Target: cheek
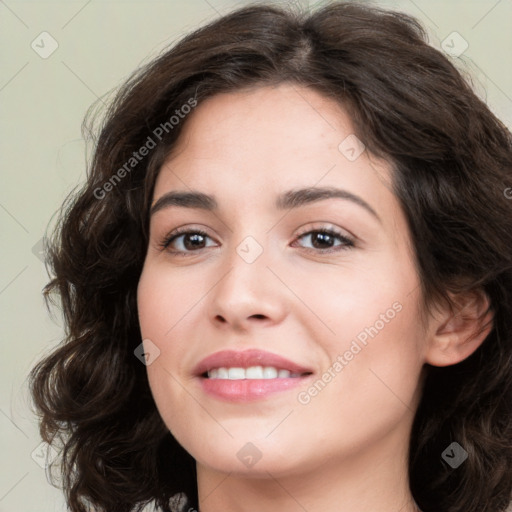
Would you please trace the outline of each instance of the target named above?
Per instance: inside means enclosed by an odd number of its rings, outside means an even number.
[[[418,323],[417,298],[414,294],[391,294],[388,298],[375,300],[370,307],[363,307],[364,303],[353,303],[351,311],[349,303],[345,303],[336,326],[338,335],[331,338],[326,347],[330,364],[312,386],[303,390],[297,398],[302,407],[298,419],[313,421],[312,427],[319,434],[354,447],[369,443],[385,432],[395,428],[401,418],[415,410],[420,393],[418,382],[423,362],[421,351],[423,337]],[[359,305],[364,313],[355,311]],[[394,296],[401,299],[393,301]]]
[[[322,323],[315,321],[316,329],[311,328],[310,335],[324,351],[327,362],[322,374],[314,386],[303,390],[298,400],[309,418],[336,418],[335,423],[319,421],[317,428],[325,432],[334,428],[344,430],[347,426],[346,419],[350,418],[352,427],[344,432],[347,436],[354,435],[352,419],[356,418],[365,424],[374,422],[384,428],[397,420],[403,413],[413,409],[417,394],[417,384],[423,363],[422,350],[424,340],[419,320],[420,290],[416,273],[411,262],[406,260],[402,265],[395,260],[394,265],[389,261],[382,261],[365,271],[332,273],[324,287],[314,286],[308,279],[303,285],[303,293],[307,293],[308,305],[316,312]]]
[[[419,312],[417,308],[419,284],[412,262],[400,255],[388,253],[377,255],[360,265],[357,260],[345,266],[316,268],[316,273],[305,267],[298,277],[287,281],[309,309],[301,318],[301,326],[309,328],[309,336],[331,356],[336,355],[350,349],[352,341],[357,339],[363,347],[374,339],[374,345],[379,340],[387,339],[386,347],[399,346],[405,337],[410,336],[410,330],[416,331]],[[298,317],[301,308],[296,308]]]
[[[150,387],[157,407],[168,428],[173,432],[177,417],[182,417],[187,405],[186,378],[185,366],[190,356],[190,336],[197,328],[197,315],[200,311],[198,302],[205,292],[199,289],[200,279],[197,275],[196,287],[192,285],[189,277],[180,279],[179,273],[171,274],[155,265],[145,268],[140,279],[137,292],[138,313],[142,339],[148,340],[158,355],[146,368]],[[181,411],[179,415],[174,414],[177,410]]]
[[[137,294],[139,322],[143,336],[154,340],[157,344],[162,343],[171,336],[176,329],[181,329],[183,320],[193,315],[194,311],[205,292],[204,285],[205,279],[200,270],[192,275],[175,271],[171,272],[162,265],[151,263],[145,267],[139,281]]]

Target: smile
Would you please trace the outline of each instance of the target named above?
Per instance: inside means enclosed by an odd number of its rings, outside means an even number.
[[[198,363],[192,371],[196,378],[201,390],[211,398],[227,402],[250,402],[258,400],[270,399],[272,396],[281,395],[286,391],[306,383],[314,377],[312,369],[282,356],[258,349],[249,349],[244,351],[230,350],[224,350],[211,354]]]

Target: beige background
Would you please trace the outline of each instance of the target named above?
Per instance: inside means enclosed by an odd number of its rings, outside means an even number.
[[[156,54],[159,50],[201,24],[248,2],[231,0],[113,1],[102,0],[58,1],[28,1],[0,0],[0,41],[2,45],[0,85],[1,157],[0,219],[2,238],[2,261],[0,273],[0,332],[4,356],[0,363],[0,427],[1,431],[0,512],[45,512],[65,510],[62,496],[46,482],[45,472],[36,461],[40,441],[35,421],[28,406],[26,377],[33,364],[62,337],[59,315],[53,320],[48,316],[41,297],[41,290],[48,278],[39,256],[39,243],[52,216],[66,195],[84,176],[84,145],[80,130],[83,116],[90,105],[124,80],[136,67]],[[430,31],[432,44],[439,47],[445,38],[457,50],[469,45],[460,58],[451,57],[473,76],[478,91],[498,115],[512,128],[512,30],[512,0],[478,0],[428,1],[424,0],[383,0],[375,4],[405,11],[418,17]],[[51,49],[51,38],[40,35],[45,30],[58,44],[57,50],[45,59],[39,55]],[[308,4],[307,0],[286,3]],[[310,6],[326,2],[309,1]]]

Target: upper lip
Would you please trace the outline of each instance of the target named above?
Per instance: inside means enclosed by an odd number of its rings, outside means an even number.
[[[228,350],[224,350],[211,354],[199,362],[194,369],[194,374],[199,376],[215,368],[225,367],[230,368],[234,367],[247,368],[253,366],[271,366],[280,369],[288,370],[292,373],[312,373],[312,370],[296,363],[276,354],[256,349],[249,349],[244,351]]]

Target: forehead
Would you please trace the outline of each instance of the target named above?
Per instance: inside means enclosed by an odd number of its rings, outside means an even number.
[[[282,145],[295,146],[304,154],[313,148],[317,149],[318,137],[322,138],[325,150],[329,149],[328,143],[335,144],[338,138],[335,134],[338,130],[353,132],[350,120],[338,104],[310,89],[289,84],[281,84],[275,87],[260,87],[229,93],[220,94],[209,98],[199,105],[185,126],[181,139],[189,138],[191,143],[212,145],[221,144],[224,150],[231,154],[239,150],[251,150],[264,141],[266,147],[278,148]],[[197,153],[202,147],[194,147]]]
[[[275,87],[266,86],[216,95],[199,104],[186,120],[176,146],[160,171],[155,188],[155,198],[168,190],[192,188],[227,197],[231,194],[271,193],[300,186],[343,186],[356,193],[363,193],[377,201],[383,200],[383,194],[389,194],[390,180],[389,166],[384,162],[370,159],[366,151],[357,158],[353,158],[362,147],[349,117],[339,104],[311,89],[290,84],[281,84]]]

